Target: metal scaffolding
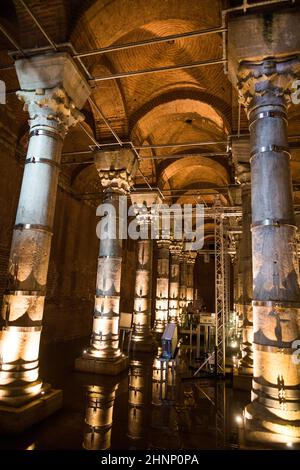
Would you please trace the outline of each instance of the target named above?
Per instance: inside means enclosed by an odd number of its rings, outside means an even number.
[[[215,329],[215,372],[225,377],[225,350],[226,344],[225,340],[226,324],[226,318],[228,318],[229,310],[229,286],[228,277],[229,267],[226,268],[226,258],[228,258],[224,229],[224,216],[219,196],[217,196],[215,202],[214,208],[215,212],[214,216],[215,228],[215,304],[215,320],[216,324]]]

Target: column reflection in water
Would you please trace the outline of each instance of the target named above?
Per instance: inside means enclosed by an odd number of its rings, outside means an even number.
[[[135,359],[130,362],[129,377],[128,404],[128,437],[132,440],[136,441],[145,438],[148,427],[149,416],[150,412],[151,394],[151,373],[152,361]]]
[[[178,441],[178,431],[177,414],[174,405],[174,396],[175,376],[172,372],[171,368],[167,366],[167,361],[160,361],[160,356],[162,351],[159,347],[158,355],[154,358],[152,368],[152,406],[149,441],[149,448],[158,449],[174,449],[179,448]]]
[[[119,383],[113,382],[108,385],[89,385],[86,389],[86,403],[85,418],[84,431],[83,448],[87,450],[108,450],[111,446],[111,436],[113,421],[113,416],[114,404]]]

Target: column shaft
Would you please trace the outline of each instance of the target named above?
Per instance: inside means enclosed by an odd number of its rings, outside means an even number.
[[[169,321],[172,323],[177,323],[179,316],[179,281],[180,277],[179,268],[179,256],[181,247],[173,243],[170,247],[170,270],[169,293]]]
[[[119,348],[119,314],[120,298],[121,276],[122,252],[122,241],[118,237],[114,238],[109,238],[100,241],[97,275],[93,328],[90,347],[88,351],[88,355],[104,358],[108,361],[112,361],[121,356],[121,352]],[[119,213],[119,194],[109,190],[105,194],[103,203],[112,207],[112,211],[116,216],[116,222],[117,234],[119,229],[119,225],[124,223]]]
[[[187,293],[186,279],[187,277],[187,266],[185,253],[180,256],[180,276],[179,297],[179,302],[180,314],[182,314],[186,307]]]
[[[290,86],[299,67],[297,59],[291,58],[284,61],[267,59],[259,63],[244,62],[240,67],[240,87],[247,103],[250,125],[252,200],[252,245],[253,267],[253,328],[254,332],[252,402],[246,409],[246,417],[251,423],[259,421],[262,426],[273,432],[300,439],[300,367],[293,358],[293,342],[300,339],[300,313],[299,304],[300,292],[295,253],[296,230],[294,216],[290,164],[287,133],[287,105],[290,99]]]
[[[151,277],[152,271],[152,267],[153,243],[151,239],[139,239],[137,242],[137,262],[135,288],[134,310],[133,325],[133,333],[132,338],[134,350],[143,351],[153,350],[156,346],[151,331],[151,289],[152,281]]]
[[[168,320],[169,288],[169,250],[170,240],[157,240],[158,252],[157,274],[156,295],[155,316],[154,331],[158,333],[162,333],[166,324]]]
[[[69,126],[83,119],[62,88],[54,88],[50,90],[24,91],[18,92],[19,97],[25,104],[25,109],[29,111],[30,125],[29,142],[11,247],[9,263],[8,286],[3,299],[0,338],[0,391],[1,401],[9,405],[18,406],[38,395],[42,389],[42,383],[39,377],[39,347],[42,324],[53,224],[61,153],[64,136]],[[67,62],[71,59],[62,58]]]

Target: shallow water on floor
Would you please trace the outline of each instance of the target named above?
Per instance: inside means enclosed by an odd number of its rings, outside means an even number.
[[[189,368],[189,353],[182,348],[175,369],[162,370],[162,364],[156,357],[138,356],[131,357],[129,370],[115,378],[87,374],[75,372],[73,368],[74,360],[81,352],[86,342],[85,340],[75,341],[43,347],[41,354],[41,376],[54,387],[63,389],[64,397],[64,405],[62,409],[43,422],[36,425],[22,435],[15,437],[3,437],[0,442],[0,449],[47,449],[51,450],[80,449],[102,450],[107,449],[154,449],[158,450],[211,449],[237,449],[241,447],[242,408],[249,402],[250,393],[233,391],[230,385],[221,381],[216,384],[214,380],[205,378],[191,378],[192,372]]]

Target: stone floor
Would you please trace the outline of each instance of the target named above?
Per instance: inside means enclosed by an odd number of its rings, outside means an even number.
[[[237,449],[243,447],[241,412],[245,404],[249,402],[249,393],[233,391],[229,384],[220,383],[217,388],[211,379],[193,379],[189,367],[189,353],[182,348],[175,374],[175,382],[176,386],[172,386],[172,375],[170,370],[168,376],[168,386],[160,385],[160,372],[157,368],[159,363],[154,357],[138,356],[131,358],[131,380],[128,371],[116,378],[96,376],[73,371],[74,360],[87,344],[85,340],[77,340],[72,342],[41,347],[41,376],[55,387],[63,389],[64,397],[64,406],[61,411],[17,437],[2,437],[0,441],[0,449],[48,449],[52,450],[77,449],[87,448],[100,449],[111,447],[111,449],[212,449]],[[115,401],[106,402],[101,398],[88,408],[87,403],[87,386],[103,386],[108,394],[115,387],[117,388]],[[109,422],[109,409],[113,404],[113,418],[112,427],[102,425]],[[93,422],[94,428],[89,427],[85,420],[88,415]]]

